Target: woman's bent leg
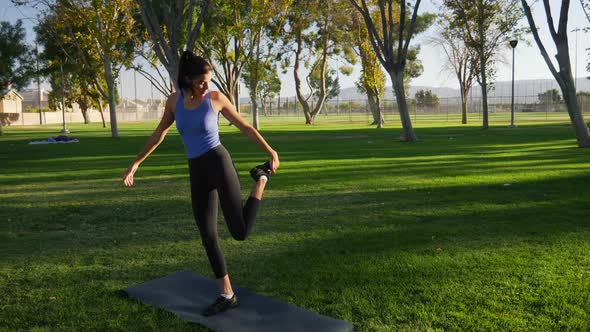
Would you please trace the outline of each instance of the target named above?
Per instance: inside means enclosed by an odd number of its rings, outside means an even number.
[[[245,240],[251,232],[255,224],[256,218],[260,204],[260,199],[255,197],[249,196],[244,206],[241,198],[240,185],[238,175],[228,153],[222,160],[222,168],[220,176],[217,179],[217,189],[219,194],[220,204],[229,230],[233,238],[237,240]]]

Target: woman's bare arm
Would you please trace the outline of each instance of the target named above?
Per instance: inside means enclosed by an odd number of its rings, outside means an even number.
[[[273,174],[278,168],[280,163],[277,152],[273,150],[256,129],[252,127],[249,123],[244,120],[236,110],[233,104],[221,93],[216,91],[211,93],[212,102],[217,109],[220,109],[221,114],[234,125],[252,141],[255,143],[271,157],[271,166]]]
[[[125,186],[133,186],[133,177],[139,166],[161,143],[164,139],[174,121],[174,109],[177,98],[177,93],[173,93],[167,99],[163,116],[157,127],[146,142],[142,150],[122,176]]]

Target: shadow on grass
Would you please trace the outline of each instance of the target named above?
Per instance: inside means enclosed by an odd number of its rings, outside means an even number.
[[[526,167],[572,161],[590,161],[590,159],[580,156],[581,150],[563,143],[567,136],[567,130],[559,130],[559,135],[553,130],[547,132],[543,127],[530,126],[522,129],[526,134],[500,129],[485,132],[478,129],[458,127],[421,129],[425,135],[449,135],[450,130],[463,134],[450,141],[445,137],[438,137],[413,144],[392,141],[391,136],[398,131],[394,129],[380,130],[359,129],[351,130],[317,130],[309,132],[297,131],[270,131],[264,134],[271,143],[273,138],[281,138],[275,148],[280,152],[284,171],[289,171],[289,163],[296,163],[322,161],[329,167],[329,161],[350,161],[350,166],[376,165],[374,170],[368,169],[362,171],[373,171],[382,166],[389,172],[403,173],[406,167],[416,173],[423,172],[432,175],[439,171],[439,166],[451,166],[462,169],[466,173],[492,169],[497,166],[477,167],[484,163],[511,162],[527,162]],[[119,177],[145,142],[146,137],[123,137],[115,141],[109,138],[98,138],[89,136],[81,144],[52,146],[27,146],[26,141],[22,141],[0,142],[0,147],[5,153],[0,154],[0,161],[3,165],[3,173],[0,177],[3,187],[77,180],[81,178],[88,180],[114,179]],[[186,160],[179,137],[175,134],[170,136],[142,166],[138,175],[155,176],[162,174],[186,175]],[[239,169],[244,172],[254,163],[259,163],[265,156],[239,133],[224,133],[223,139]],[[381,161],[371,161],[372,158],[391,158],[391,164]],[[311,142],[299,142],[295,137],[307,137]],[[345,172],[335,172],[329,176],[346,176]],[[536,135],[534,143],[526,140],[532,135]],[[543,158],[537,163],[530,163],[534,158]],[[179,169],[169,173],[166,168]],[[498,169],[510,170],[510,165]]]
[[[458,242],[489,243],[522,236],[533,239],[540,234],[543,239],[552,232],[567,232],[573,229],[590,227],[585,218],[590,210],[583,202],[588,199],[583,183],[587,183],[590,176],[573,176],[516,183],[509,187],[494,184],[474,185],[459,184],[418,189],[396,188],[350,192],[334,190],[324,193],[297,194],[273,197],[271,189],[264,201],[258,226],[259,232],[266,235],[300,232],[344,231],[348,228],[358,229],[360,234],[375,227],[393,227],[391,243],[382,242],[399,250],[404,243],[415,249],[430,241],[431,234],[418,235],[426,230],[447,234]],[[59,251],[103,249],[124,246],[192,239],[197,234],[190,208],[188,188],[179,192],[175,186],[154,196],[159,186],[156,181],[154,186],[149,186],[133,192],[128,190],[112,195],[112,191],[105,191],[108,198],[92,199],[101,193],[95,192],[56,195],[52,200],[31,194],[27,199],[25,214],[5,203],[4,214],[9,218],[2,223],[3,239],[1,247],[4,258],[9,260],[21,257],[31,257]],[[397,230],[407,233],[398,237],[394,235]],[[221,226],[222,234],[228,237],[225,227]]]

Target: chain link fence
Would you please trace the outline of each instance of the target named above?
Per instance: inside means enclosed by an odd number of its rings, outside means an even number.
[[[542,121],[549,122],[557,122],[570,121],[565,102],[540,101],[538,95],[530,96],[515,96],[514,110],[516,122],[520,119],[524,119],[528,122]],[[352,99],[350,100],[328,100],[314,121],[319,122],[364,122],[371,123],[373,119],[366,99]],[[422,122],[438,122],[461,123],[461,98],[440,98],[438,104],[429,106],[416,105],[412,100],[408,100],[408,105],[411,117],[414,124]],[[260,121],[305,123],[305,118],[301,105],[296,98],[290,98],[276,99],[263,106],[259,104],[258,109]],[[163,116],[163,101],[155,100],[142,105],[133,106],[125,105],[117,105],[117,122],[134,122],[157,121]],[[15,114],[6,125],[24,125],[57,124],[62,123],[62,112],[27,113]],[[493,123],[509,121],[511,109],[511,96],[501,96],[488,98],[489,121]],[[380,101],[381,110],[386,122],[398,122],[400,117],[396,101],[391,99],[385,99]],[[482,103],[481,98],[471,98],[467,100],[468,123],[480,121],[482,116]],[[587,119],[590,119],[590,94],[582,94],[578,98],[582,110]],[[85,121],[79,110],[70,110],[65,113],[67,123],[80,123]],[[248,103],[241,103],[240,108],[241,115],[251,121],[252,106]],[[88,113],[89,121],[94,122],[102,122],[102,117],[98,110],[90,109]],[[106,122],[110,122],[110,116],[107,108],[102,114]]]

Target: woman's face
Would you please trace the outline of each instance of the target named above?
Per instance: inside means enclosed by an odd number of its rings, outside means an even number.
[[[197,76],[197,78],[193,80],[193,88],[197,93],[197,95],[202,96],[204,96],[209,88],[209,84],[211,80],[212,76],[210,72],[207,72],[207,73]]]

